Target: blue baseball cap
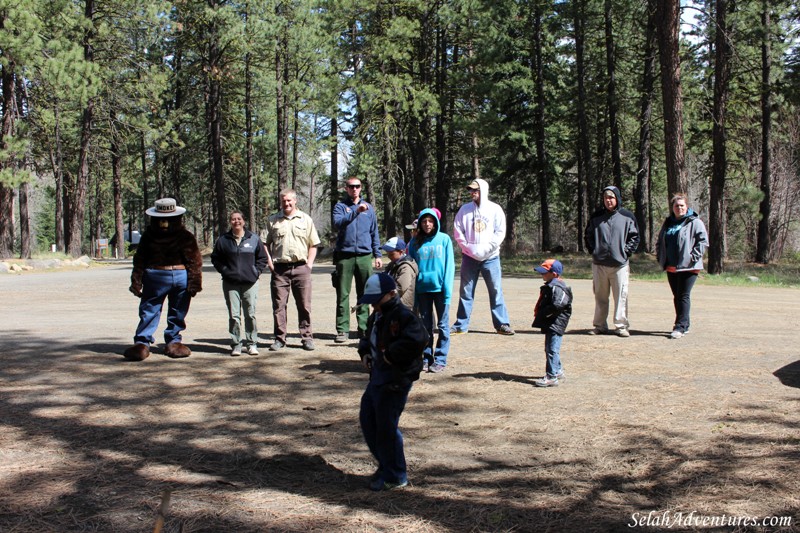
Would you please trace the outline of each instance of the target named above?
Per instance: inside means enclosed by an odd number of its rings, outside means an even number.
[[[396,251],[401,251],[405,252],[406,248],[406,244],[403,240],[398,237],[392,237],[385,243],[381,247],[382,250],[387,252]]]
[[[563,272],[563,266],[561,262],[555,259],[547,259],[539,266],[534,268],[535,271],[541,274],[551,272],[560,276]]]
[[[397,288],[395,280],[389,275],[385,273],[376,273],[369,277],[365,286],[364,293],[358,300],[358,305],[369,304],[373,304],[379,301],[383,296]]]

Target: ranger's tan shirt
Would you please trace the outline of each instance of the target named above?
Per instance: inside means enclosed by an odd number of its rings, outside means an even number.
[[[274,263],[291,263],[308,261],[308,248],[318,246],[321,242],[312,218],[300,210],[296,210],[289,218],[281,211],[269,217],[267,225],[267,232],[266,244]]]

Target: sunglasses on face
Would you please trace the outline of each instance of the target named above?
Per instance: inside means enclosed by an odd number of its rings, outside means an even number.
[[[347,184],[346,187],[349,188],[353,189],[357,189],[361,188],[361,184]]]

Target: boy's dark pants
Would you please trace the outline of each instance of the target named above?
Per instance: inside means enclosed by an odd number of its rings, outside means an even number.
[[[383,480],[390,483],[402,483],[407,481],[407,469],[403,445],[403,437],[398,428],[399,420],[405,406],[411,386],[400,387],[396,391],[397,386],[388,384],[376,385],[370,381],[361,399],[360,414],[360,423],[365,440],[371,452],[379,464],[378,473]]]

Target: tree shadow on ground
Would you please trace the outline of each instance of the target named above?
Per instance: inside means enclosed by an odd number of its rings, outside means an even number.
[[[254,365],[191,365],[169,374],[160,364],[118,365],[107,359],[83,356],[63,357],[73,346],[28,338],[25,344],[11,334],[0,342],[6,365],[0,398],[2,448],[7,457],[26,457],[5,473],[0,491],[0,530],[141,531],[153,518],[161,489],[175,491],[166,531],[281,531],[394,529],[452,531],[627,531],[633,512],[669,509],[697,509],[711,515],[726,512],[730,501],[746,501],[767,493],[772,501],[798,491],[797,477],[766,474],[797,470],[800,459],[800,432],[792,414],[761,405],[740,405],[741,413],[721,418],[717,435],[703,440],[677,425],[667,426],[654,421],[597,426],[602,439],[586,444],[582,457],[544,458],[539,451],[562,444],[552,432],[532,430],[507,439],[508,455],[473,446],[483,438],[480,427],[454,429],[453,446],[432,463],[412,471],[412,488],[374,495],[364,487],[372,464],[357,428],[357,399],[364,384],[364,376],[348,370],[352,362],[325,361],[316,365],[294,359]],[[500,373],[461,374],[456,376],[527,383],[528,378]],[[467,409],[471,391],[463,390],[448,405],[448,409]],[[515,409],[500,404],[490,413],[514,420]],[[789,501],[787,507],[770,509],[774,515],[796,515],[797,505]],[[276,372],[279,364],[299,366],[288,378]],[[447,455],[468,455],[454,466]],[[423,447],[425,442],[419,438],[406,445]]]
[[[779,379],[781,383],[789,387],[800,388],[800,360],[798,360],[777,370],[773,374]]]

